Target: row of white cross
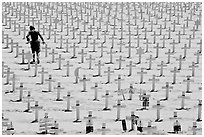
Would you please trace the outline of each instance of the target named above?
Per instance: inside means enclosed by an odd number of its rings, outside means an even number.
[[[11,30],[24,39],[27,31],[26,25],[30,25],[37,26],[38,30],[43,30],[42,33],[50,42],[52,38],[54,43],[58,45],[57,50],[65,49],[64,53],[70,54],[70,59],[63,65],[63,54],[59,54],[58,58],[54,57],[59,53],[47,43],[44,48],[45,58],[51,57],[50,63],[55,63],[55,60],[58,60],[58,68],[55,70],[63,70],[62,64],[66,69],[66,77],[70,77],[70,67],[76,67],[71,62],[81,56],[80,64],[85,64],[84,59],[89,61],[88,69],[93,71],[93,61],[100,58],[95,66],[98,66],[98,73],[92,77],[104,76],[101,73],[101,66],[109,66],[104,73],[107,73],[107,80],[104,84],[111,84],[111,74],[118,70],[123,71],[124,68],[121,62],[130,61],[128,65],[125,66],[129,68],[128,76],[123,78],[120,74],[116,80],[118,84],[117,90],[125,100],[124,92],[121,88],[121,81],[133,75],[132,68],[145,63],[142,57],[152,52],[152,47],[157,50],[154,58],[152,53],[147,60],[149,60],[147,71],[152,70],[152,66],[161,56],[161,50],[168,48],[167,57],[167,64],[163,61],[157,65],[160,69],[159,77],[163,77],[165,72],[164,67],[168,67],[172,63],[171,56],[181,52],[176,47],[186,40],[188,44],[184,44],[180,49],[183,49],[183,56],[181,55],[175,60],[179,62],[178,67],[174,67],[171,71],[173,75],[172,85],[177,83],[177,73],[183,70],[182,63],[189,58],[189,50],[194,48],[198,49],[195,54],[196,58],[189,67],[191,70],[191,74],[188,74],[187,79],[182,81],[187,83],[186,90],[182,92],[182,96],[178,97],[182,99],[180,109],[189,109],[184,107],[184,99],[188,99],[184,93],[191,93],[190,84],[195,76],[195,68],[200,66],[200,58],[202,51],[202,41],[201,37],[196,37],[199,33],[201,18],[201,12],[199,11],[200,3],[170,3],[169,5],[165,3],[125,3],[71,3],[3,3],[3,26],[5,26],[2,36],[2,41],[5,46],[4,49],[10,48],[10,53],[13,53],[13,49],[16,48],[16,53],[15,58],[18,58],[18,55],[22,55],[22,62],[19,64],[28,64],[27,71],[31,70],[30,63],[32,57],[31,53],[25,53],[23,48],[20,54],[19,49],[23,47],[5,32]],[[14,72],[11,71],[8,65],[2,62],[2,78],[6,74],[6,86],[12,79],[12,93],[17,89],[20,91],[19,99],[14,101],[23,101],[23,83],[20,83],[20,87],[15,88],[17,78]],[[48,73],[43,66],[36,63],[32,66],[34,69],[34,77],[41,73],[41,82],[37,84],[44,84],[44,80],[48,81],[48,90],[43,90],[43,92],[52,92],[52,82],[55,81],[50,73],[48,79],[44,79],[44,74]],[[35,106],[30,108],[30,102],[34,101],[29,92],[26,98],[28,105],[26,112],[30,112],[31,108],[35,110],[35,118],[34,122],[38,122],[38,110],[42,109],[42,106],[38,106],[38,101],[35,101]],[[76,79],[74,83],[83,82],[82,92],[87,92],[87,81],[91,80],[85,75],[80,79],[79,72],[80,66],[74,70]],[[151,80],[152,86],[150,92],[158,92],[154,85],[159,81],[153,73]],[[67,106],[64,112],[71,112],[70,101],[70,92],[67,92],[67,96],[63,97],[67,102]],[[141,71],[137,72],[140,76],[139,84],[147,84],[144,80],[145,68],[141,68]],[[57,94],[56,101],[63,101],[59,94],[63,88],[59,81],[56,88]],[[160,114],[160,110],[162,107],[159,100],[153,108],[157,108],[157,117],[156,121],[161,121]],[[164,100],[168,100],[169,96],[169,92],[173,87],[169,85],[170,83],[166,81],[166,86],[161,88],[166,89],[166,95]],[[126,106],[122,106],[119,99],[116,106],[117,110],[117,116],[116,121],[121,120],[120,115],[120,109]],[[105,108],[102,110],[110,110],[108,101],[111,96],[107,90],[105,96]],[[80,122],[79,109],[80,105],[78,99],[76,102],[76,122]],[[94,101],[98,101],[98,89],[101,89],[96,82],[94,88]],[[198,116],[197,121],[201,121],[201,101],[198,102]],[[138,61],[133,60],[132,49],[136,47],[136,55],[138,55]],[[112,71],[110,65],[116,64],[118,61],[118,68]],[[115,57],[113,55],[119,53],[123,53],[114,61]],[[109,55],[109,62],[103,62],[103,59]],[[199,38],[199,43],[194,44],[192,41]],[[77,55],[77,48],[82,49]],[[25,24],[22,31],[21,23]],[[177,35],[176,38],[171,37],[173,34]],[[40,72],[38,72],[38,67],[42,67]],[[27,12],[27,15],[21,13],[22,11]],[[85,57],[90,51],[89,58]],[[168,18],[164,18],[164,14],[168,15]],[[132,46],[136,38],[136,45]],[[168,46],[172,44],[172,51]],[[132,92],[129,92],[131,101]],[[114,16],[109,13],[114,11]],[[93,45],[92,50],[89,50],[91,45]],[[70,53],[70,48],[72,48],[73,53]],[[88,42],[93,39],[93,43]],[[147,42],[142,44],[142,40]],[[162,41],[161,48],[159,42]],[[123,47],[127,49],[127,54]],[[26,58],[28,63],[24,63]],[[159,25],[163,19],[162,25]],[[160,26],[155,29],[154,26]],[[124,52],[127,56],[124,58]],[[108,43],[110,38],[111,44]],[[112,11],[110,7],[114,7]],[[162,35],[162,39],[158,40]],[[127,35],[128,39],[124,39]],[[131,22],[132,18],[135,21]],[[192,35],[187,35],[188,32]],[[44,12],[37,12],[42,10]],[[128,16],[126,19],[124,15]],[[108,49],[104,51],[105,47]],[[13,74],[12,78],[9,77]],[[83,24],[81,28],[80,24]],[[96,57],[94,53],[97,53]],[[141,95],[141,97],[146,95]]]

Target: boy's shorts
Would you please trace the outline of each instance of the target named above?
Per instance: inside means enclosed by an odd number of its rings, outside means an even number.
[[[32,53],[36,53],[35,52],[39,53],[40,51],[40,42],[38,41],[31,41],[31,47]]]

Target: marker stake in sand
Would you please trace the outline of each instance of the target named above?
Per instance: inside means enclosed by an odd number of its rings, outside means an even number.
[[[176,84],[176,73],[180,72],[179,69],[178,71],[176,67],[173,68],[175,69],[171,71],[173,74],[173,80],[172,84]]]
[[[119,65],[120,66],[116,69],[114,70],[121,70],[122,65],[122,61],[126,61],[124,59],[123,60],[121,55],[118,60],[117,58],[116,61],[120,62],[118,63]]]
[[[20,87],[19,87],[15,89],[19,89],[19,99],[15,101],[17,102],[21,102],[23,98],[23,90],[27,88],[25,88],[23,87],[23,83],[20,83]]]
[[[190,108],[185,108],[185,99],[190,99],[190,97],[188,97],[185,95],[185,91],[184,93],[183,91],[181,96],[178,96],[178,98],[181,98],[181,108],[177,108],[177,110],[188,110]]]
[[[132,67],[136,67],[136,65],[133,65],[132,61],[130,61],[129,65],[126,65],[126,67],[129,67],[129,72],[128,76],[129,78],[132,74]]]
[[[161,109],[165,106],[160,105],[160,101],[158,100],[156,105],[152,105],[154,106],[152,107],[157,109],[157,120],[156,118],[155,122],[159,122],[163,121],[160,117],[160,109]]]
[[[110,68],[109,66],[107,71],[104,71],[104,73],[107,73],[107,82],[104,84],[109,84],[110,82],[110,74],[115,72],[113,71],[111,71]]]
[[[84,76],[83,74],[83,78],[79,81],[83,82],[83,90],[80,92],[87,92],[86,89],[86,84],[87,86],[86,82],[91,80],[89,79],[87,79],[85,74]]]
[[[198,117],[196,121],[198,122],[202,121],[201,117],[202,113],[201,114],[202,110],[202,100],[199,100],[198,105]]]
[[[150,55],[150,57],[147,59],[145,60],[149,60],[149,68],[148,66],[147,70],[151,70],[152,65],[152,61],[156,59],[152,57],[152,55]]]
[[[106,94],[101,97],[104,98],[105,98],[105,108],[103,109],[104,111],[109,110],[111,110],[108,106],[109,103],[108,102],[110,97],[113,97],[113,95],[110,95],[108,90],[107,92],[106,90]]]
[[[140,79],[140,84],[144,84],[145,82],[144,83],[143,78],[144,74],[147,74],[147,72],[144,72],[144,68],[141,68],[141,72],[137,72],[137,74],[141,74]]]
[[[32,59],[32,55],[29,51],[28,53],[25,53],[25,59],[29,60],[28,61],[28,66],[27,70],[31,69],[30,68],[30,60]]]
[[[69,77],[70,76],[69,72],[70,74],[70,67],[74,67],[73,66],[72,64],[71,66],[68,60],[67,63],[64,65],[62,66],[66,67],[66,75],[64,76]]]
[[[60,94],[62,88],[63,89],[65,88],[61,87],[61,83],[59,81],[57,87],[53,88],[57,90],[57,97],[56,101],[64,101],[60,98]]]
[[[72,121],[75,123],[76,121],[76,123],[81,122],[80,117],[80,107],[79,100],[76,100],[76,106],[72,107],[76,109],[76,120]]]
[[[193,80],[189,78],[191,77],[189,76],[188,75],[186,80],[183,80],[183,82],[187,82],[186,93],[192,93],[192,91],[190,91],[190,82],[193,82]]]
[[[14,72],[11,72],[9,67],[7,67],[7,71],[2,73],[6,74],[6,83],[3,85],[5,85],[9,84],[10,76],[10,74],[14,74]]]
[[[98,83],[96,82],[94,87],[91,87],[91,89],[94,89],[94,97],[93,101],[99,101],[98,96],[98,89],[103,89],[99,87],[98,88]]]
[[[101,63],[101,60],[99,60],[97,65],[96,63],[95,66],[98,66],[98,74],[97,75],[93,75],[93,77],[101,76],[101,66],[103,66],[105,65]]]
[[[44,74],[48,74],[49,73],[45,71],[43,66],[40,72],[37,73],[41,74],[41,83],[39,84],[44,84]]]
[[[66,99],[67,103],[67,108],[63,111],[68,112],[72,112],[72,110],[70,108],[70,101],[71,97],[70,92],[67,92],[67,96],[62,97],[65,99]]]
[[[119,99],[117,102],[117,105],[114,105],[113,108],[117,108],[117,117],[115,121],[120,121],[121,119],[120,118],[121,108],[125,108],[126,106],[125,105],[121,105],[121,103]]]
[[[54,82],[53,78],[52,80],[52,74],[51,76],[50,74],[48,79],[45,79],[45,81],[48,81],[48,91],[44,91],[44,90],[41,92],[52,92],[52,82]]]
[[[59,54],[57,53],[55,53],[55,49],[52,49],[52,52],[48,54],[52,55],[52,58],[51,63],[54,63],[55,61],[55,55]]]
[[[161,64],[160,64],[156,66],[160,67],[160,76],[159,74],[160,78],[162,76],[164,76],[163,73],[163,68],[168,66],[164,64],[164,61],[161,61]]]
[[[35,110],[35,117],[34,121],[30,122],[32,123],[34,123],[38,122],[38,120],[39,110],[43,108],[43,107],[38,105],[38,101],[35,101],[35,106],[31,106],[31,109]]]
[[[166,86],[162,87],[162,89],[166,89],[166,90],[165,98],[163,99],[160,100],[168,100],[169,98],[169,90],[174,88],[172,87],[174,86],[170,86],[168,81],[167,83],[166,81]]]
[[[28,91],[27,97],[23,98],[25,99],[25,102],[27,102],[27,109],[23,112],[31,112],[30,102],[33,102],[34,100],[31,96],[30,91]]]
[[[23,48],[21,53],[18,54],[21,55],[22,55],[22,62],[19,64],[25,64],[25,55],[24,50]]]
[[[159,81],[160,80],[155,78],[156,76],[154,74],[152,79],[149,79],[149,81],[152,81],[152,88],[150,92],[157,92],[157,90],[155,90],[155,83]]]

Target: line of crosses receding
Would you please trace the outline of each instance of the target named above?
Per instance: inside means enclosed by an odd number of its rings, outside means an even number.
[[[176,22],[174,19],[173,26],[173,30],[171,31],[175,31],[176,25],[177,25],[179,24],[179,20],[177,24],[176,23]],[[190,79],[190,77],[188,80],[188,77],[186,81],[183,82],[187,82],[187,91],[185,92],[189,92],[189,85],[191,84],[188,84]],[[95,25],[91,26],[93,25],[90,25],[90,35],[88,36],[92,36],[92,27]],[[184,54],[183,58],[187,57],[186,56],[186,46],[184,49]],[[188,49],[191,45],[191,36],[189,36],[189,45]],[[155,40],[156,36],[159,34],[156,35],[156,33],[155,31],[154,42],[152,43],[156,43],[156,38]],[[159,74],[161,74],[160,77],[163,73],[163,68],[161,65],[161,73]],[[180,30],[178,34],[177,33],[179,39],[180,35]],[[73,32],[74,33],[76,29],[77,28],[73,28]],[[139,58],[139,63],[138,61],[139,65],[141,61],[141,58]],[[161,24],[160,26],[160,36],[161,34]],[[174,53],[175,51],[174,47],[172,52]],[[196,61],[197,65],[199,63],[199,59],[198,59],[197,63]],[[56,25],[58,23],[55,23],[55,28],[57,28]],[[198,53],[198,56],[196,52],[197,57],[199,58],[199,54]],[[178,70],[181,69],[181,64],[179,68],[178,69]],[[143,21],[143,25],[145,23],[144,19]],[[145,36],[146,34],[146,27],[145,29]],[[193,71],[193,67],[196,67],[192,65],[192,69]],[[167,87],[169,86],[164,87],[166,88],[166,92],[167,91]],[[179,61],[182,62],[180,61],[181,57],[180,55]],[[119,62],[119,69],[121,65],[120,64]],[[194,77],[193,73],[194,74],[192,70],[192,77],[193,75]],[[178,39],[178,43],[181,43],[179,42],[180,40]],[[142,76],[143,76],[141,73],[141,78],[142,80]],[[114,19],[114,24],[115,24],[115,20]],[[198,29],[199,24],[198,26],[196,26]],[[73,37],[75,36],[73,33],[73,36]],[[193,37],[194,39],[194,35],[192,35]],[[173,43],[175,44],[175,40]],[[167,99],[167,95],[166,93],[166,97]],[[33,18],[32,18],[33,20],[35,19]],[[116,25],[114,25],[115,28]],[[13,48],[13,47],[14,46],[10,47]],[[95,51],[94,48],[93,51]],[[202,50],[198,51],[200,52]],[[139,56],[141,56],[140,53]],[[158,55],[156,55],[157,58]],[[38,74],[36,73],[35,73],[36,75]],[[13,76],[15,76],[14,73]],[[140,81],[143,82],[143,80]],[[41,82],[42,84],[44,83],[42,82]],[[195,26],[194,29],[195,31]],[[139,34],[138,37],[139,39]],[[139,49],[141,48],[140,46]],[[162,65],[163,63],[160,64]],[[130,41],[129,43],[131,43]],[[93,47],[95,47],[94,45]],[[159,53],[155,53],[157,54]],[[111,58],[109,59],[111,60]],[[170,58],[168,59],[170,60]],[[23,60],[22,62],[24,62]],[[111,62],[113,61],[109,61]],[[170,61],[168,62],[170,63]],[[174,81],[173,83],[175,83]],[[94,19],[93,20],[94,22]],[[122,21],[121,22],[122,24]],[[144,28],[144,25],[143,26]],[[146,39],[146,36],[145,37]],[[164,45],[163,46],[164,48]],[[100,76],[100,73],[99,74]]]

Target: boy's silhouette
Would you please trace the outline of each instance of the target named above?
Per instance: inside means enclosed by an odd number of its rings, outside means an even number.
[[[26,37],[29,44],[29,41],[30,43],[33,56],[33,61],[31,62],[32,64],[35,63],[35,53],[36,51],[37,59],[37,60],[38,65],[40,62],[39,58],[40,48],[40,40],[39,42],[38,37],[39,35],[41,39],[43,44],[45,43],[43,38],[39,32],[34,30],[36,29],[32,26],[30,26],[30,30],[27,35]],[[31,41],[30,41],[29,36],[31,36]]]

